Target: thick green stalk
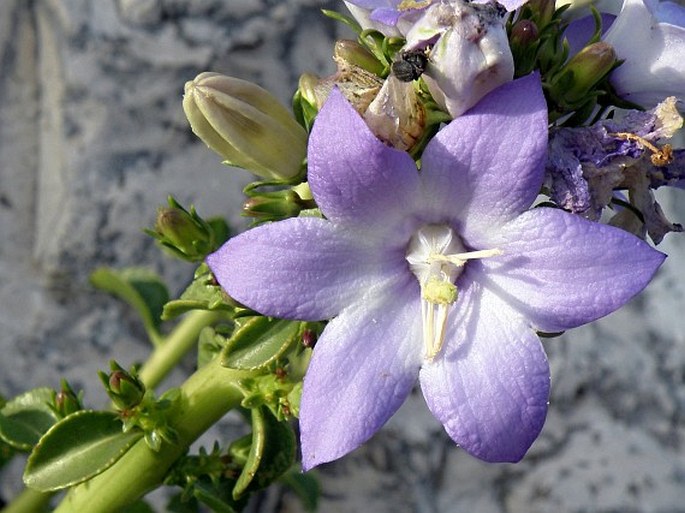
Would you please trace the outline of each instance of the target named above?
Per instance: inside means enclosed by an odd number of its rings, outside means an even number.
[[[156,387],[162,380],[179,362],[188,351],[194,347],[197,342],[200,330],[222,318],[225,314],[213,311],[196,310],[189,313],[185,316],[168,336],[164,338],[160,344],[156,346],[153,352],[140,370],[139,375],[145,386],[151,389]]]
[[[41,513],[47,511],[49,503],[54,494],[52,493],[45,493],[28,488],[26,488],[4,508],[0,511],[3,513]]]
[[[185,453],[190,444],[227,412],[241,403],[242,395],[237,386],[238,381],[250,375],[250,373],[227,369],[220,366],[219,361],[215,359],[192,375],[182,386],[180,404],[170,420],[170,425],[179,434],[179,443],[174,445],[164,443],[159,452],[152,451],[142,439],[138,442],[115,464],[106,471],[85,483],[71,489],[54,513],[115,513],[125,506],[132,503],[149,491],[159,486],[174,462]]]

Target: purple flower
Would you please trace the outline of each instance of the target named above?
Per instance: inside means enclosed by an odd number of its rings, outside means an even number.
[[[233,238],[207,260],[218,280],[231,296],[265,315],[306,320],[331,319],[317,343],[305,378],[300,413],[303,467],[307,469],[343,456],[370,438],[396,411],[419,380],[428,407],[458,445],[485,461],[519,461],[540,432],[546,415],[550,379],[548,361],[535,331],[556,332],[590,322],[620,307],[647,284],[665,257],[637,238],[621,230],[591,222],[558,209],[538,208],[528,211],[542,184],[547,142],[547,109],[537,74],[508,83],[489,94],[477,106],[442,129],[423,151],[420,172],[408,154],[382,144],[336,90],[317,115],[308,150],[308,174],[311,190],[325,218],[302,217],[260,226]]]

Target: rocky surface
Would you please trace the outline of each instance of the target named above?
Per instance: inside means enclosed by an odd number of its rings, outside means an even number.
[[[9,396],[29,387],[57,386],[62,375],[84,390],[91,405],[105,402],[94,372],[115,357],[126,365],[143,358],[147,351],[140,327],[126,308],[88,286],[88,274],[98,266],[152,265],[178,292],[193,269],[163,257],[140,229],[152,224],[156,206],[172,193],[184,204],[194,203],[202,215],[226,215],[239,227],[240,188],[249,178],[241,172],[227,169],[189,132],[180,105],[183,84],[202,70],[215,70],[258,82],[287,103],[301,71],[331,71],[330,45],[344,30],[318,13],[320,7],[336,7],[334,1],[296,0],[3,0],[0,4],[0,370],[0,392]],[[663,513],[685,512],[685,277],[685,236],[673,234],[661,247],[670,257],[649,289],[626,308],[593,325],[545,342],[553,369],[551,409],[544,431],[522,464],[490,465],[477,461],[454,446],[427,412],[417,391],[382,432],[352,455],[317,471],[323,491],[321,512],[511,513],[580,512]],[[301,512],[298,501],[275,488],[253,503],[253,511]],[[684,192],[666,194],[663,206],[673,220],[685,222]],[[2,478],[0,494],[6,498],[20,489],[17,463]]]

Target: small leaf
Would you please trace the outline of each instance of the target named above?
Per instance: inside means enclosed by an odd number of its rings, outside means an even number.
[[[57,417],[50,405],[53,400],[54,392],[48,388],[37,388],[24,393],[7,402],[0,412],[0,438],[13,448],[24,451],[29,451],[36,445],[43,434],[57,421]]]
[[[169,301],[169,294],[167,288],[158,276],[150,270],[139,268],[130,268],[119,270],[104,267],[96,270],[90,276],[91,283],[99,289],[111,293],[124,301],[135,309],[139,315],[148,334],[155,343],[159,341],[160,335],[158,330],[164,305]]]
[[[285,422],[279,422],[266,407],[259,407],[251,410],[252,424],[253,428],[251,448],[245,465],[239,477],[233,490],[233,499],[238,499],[249,491],[264,488],[280,477],[294,462],[296,447],[295,435],[290,425]]]
[[[257,370],[265,367],[279,358],[295,343],[300,339],[304,328],[304,323],[258,316],[254,316],[241,321],[238,328],[228,342],[222,353],[222,365],[229,368],[243,370]]]
[[[198,342],[198,348],[197,367],[201,368],[215,358],[221,351],[225,345],[226,337],[216,332],[221,330],[221,326],[217,329],[208,325],[200,331]]]
[[[57,490],[83,482],[104,471],[116,462],[143,434],[139,431],[122,432],[122,424],[116,413],[88,410],[73,413],[56,424],[43,436],[28,459],[24,474],[24,481],[27,486],[44,492]]]
[[[162,316],[162,320],[168,320],[176,317],[191,310],[199,309],[208,310],[218,310],[233,311],[235,307],[214,279],[213,275],[206,264],[201,264],[196,271],[193,281],[181,295],[179,299],[170,301],[164,305]]]

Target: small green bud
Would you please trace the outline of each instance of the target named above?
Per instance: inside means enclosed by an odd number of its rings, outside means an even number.
[[[185,84],[183,107],[194,133],[213,150],[223,157],[227,164],[243,168],[267,180],[281,180],[288,181],[300,174],[306,151],[307,133],[273,95],[255,84],[216,73],[205,72]]]
[[[554,95],[569,104],[573,104],[582,101],[587,98],[588,94],[593,88],[614,66],[616,62],[616,53],[610,44],[601,41],[585,47],[568,61],[560,72],[559,79],[555,80],[553,87]]]
[[[108,374],[99,371],[99,375],[105,387],[107,393],[117,407],[122,410],[132,409],[142,401],[145,394],[145,386],[137,377],[134,372],[127,372],[115,362],[113,360],[110,364],[111,372]]]
[[[298,196],[291,191],[283,191],[283,195],[266,194],[250,198],[243,204],[243,215],[258,218],[264,220],[277,220],[297,216],[302,209],[302,206]]]
[[[58,414],[60,418],[64,418],[70,414],[80,410],[83,408],[81,401],[81,394],[76,394],[68,382],[64,378],[61,382],[61,390],[55,393],[53,410]]]
[[[191,244],[199,242],[204,243],[208,242],[209,234],[200,226],[193,221],[186,211],[175,208],[162,207],[158,211],[155,227],[157,231],[165,236],[173,243],[177,246],[186,246],[189,241]]]
[[[302,183],[295,187],[285,190],[257,193],[253,192],[243,206],[243,215],[257,218],[263,221],[273,221],[296,216],[304,209],[316,208],[316,205],[312,198],[310,189],[306,183]]]
[[[298,82],[298,91],[302,99],[318,110],[319,106],[319,94],[317,89],[321,80],[319,77],[311,73],[306,72],[301,75]]]
[[[384,67],[376,57],[372,53],[355,41],[349,40],[339,40],[335,42],[333,59],[338,63],[342,62],[348,65],[353,65],[379,76],[383,73]]]
[[[155,238],[163,246],[182,259],[195,262],[202,261],[206,256],[217,248],[227,237],[227,227],[224,221],[219,219],[211,219],[207,221],[200,217],[192,205],[189,211],[182,207],[173,197],[169,195],[168,202],[168,207],[159,207],[154,230],[144,230],[147,234]]]

